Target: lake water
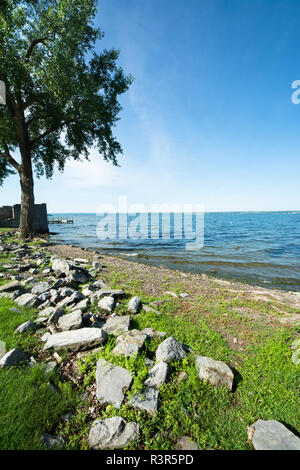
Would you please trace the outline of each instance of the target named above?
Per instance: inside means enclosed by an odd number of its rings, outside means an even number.
[[[104,219],[94,214],[52,213],[48,216],[74,217],[74,224],[55,224],[49,226],[51,232],[50,241],[58,243],[67,243],[77,246],[95,249],[109,254],[125,256],[132,260],[152,265],[169,267],[187,272],[211,274],[221,278],[238,280],[271,287],[300,291],[300,211],[292,212],[254,212],[206,213],[204,217],[204,243],[202,249],[187,250],[186,246],[193,241],[191,237],[197,230],[197,217],[194,213],[191,226],[186,222],[183,235],[187,238],[173,238],[180,233],[182,220],[178,214],[165,215],[119,215]],[[97,226],[99,222],[107,231],[108,239],[99,239],[97,235]],[[131,238],[123,237],[128,226]],[[170,231],[169,233],[167,219],[169,220]],[[155,237],[149,238],[150,233]]]

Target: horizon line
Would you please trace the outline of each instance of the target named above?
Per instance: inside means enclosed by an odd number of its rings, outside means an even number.
[[[214,211],[210,211],[196,212],[199,213],[253,213],[261,213],[278,212],[282,213],[286,212],[295,213],[300,213],[300,209],[289,209],[285,210],[242,210]],[[172,213],[176,214],[189,213],[196,213],[193,211],[180,212],[176,211],[169,212],[153,211],[147,211],[129,212],[118,211],[114,212],[109,212],[110,214],[114,213],[119,214],[133,214],[140,213],[138,214],[161,213]],[[92,212],[78,211],[58,211],[52,210],[54,211],[47,211],[47,213],[64,214],[93,214],[97,215],[96,211]]]

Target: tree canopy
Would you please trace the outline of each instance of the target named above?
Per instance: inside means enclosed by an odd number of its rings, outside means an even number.
[[[101,30],[94,27],[93,22],[96,14],[97,0],[31,0],[27,1],[13,0],[1,2],[0,31],[0,80],[4,80],[6,87],[6,105],[0,105],[0,183],[14,169],[20,172],[25,171],[29,159],[36,171],[37,176],[45,174],[47,178],[52,176],[56,163],[60,171],[64,169],[65,164],[68,159],[88,158],[89,150],[95,146],[103,158],[114,165],[118,165],[118,155],[122,153],[121,145],[113,135],[113,128],[117,120],[121,107],[118,101],[118,96],[127,90],[132,81],[132,76],[124,74],[123,70],[117,65],[119,51],[113,49],[96,52],[94,44],[104,36]],[[19,148],[22,159],[20,163],[12,154]]]

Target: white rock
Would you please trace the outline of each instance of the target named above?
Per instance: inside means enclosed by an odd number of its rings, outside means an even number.
[[[170,362],[174,360],[180,360],[186,357],[186,354],[181,343],[176,340],[175,338],[171,337],[169,337],[161,343],[158,347],[156,351],[156,357],[157,361]]]
[[[148,337],[153,338],[162,337],[166,336],[166,333],[164,332],[159,332],[156,330],[150,327],[146,328],[145,327],[142,331],[142,333],[146,334]]]
[[[143,346],[147,336],[140,331],[135,329],[134,329],[123,335],[118,336],[116,340],[117,345],[112,351],[112,355],[123,355],[127,357],[131,357],[132,355],[136,354],[140,351]]]
[[[98,299],[99,299],[102,297],[108,296],[116,298],[116,297],[120,297],[124,296],[124,291],[117,289],[102,288],[94,292],[94,296]]]
[[[58,320],[58,326],[64,331],[75,330],[81,328],[82,324],[82,310],[78,309],[72,312],[72,313],[61,316]]]
[[[90,286],[91,289],[92,287],[94,291],[95,290],[103,288],[107,288],[107,287],[104,281],[100,279],[98,280],[93,282]]]
[[[89,260],[84,258],[75,258],[74,261],[74,263],[83,264],[89,264]]]
[[[49,318],[48,321],[48,325],[52,325],[57,323],[60,317],[63,317],[61,316],[65,315],[65,311],[62,309],[56,308],[55,310]]]
[[[110,317],[106,322],[103,328],[108,334],[112,334],[119,335],[128,331],[129,331],[130,323],[130,317],[131,316],[128,315],[124,316],[120,316]]]
[[[56,310],[56,308],[51,306],[44,309],[39,312],[39,317],[50,317]]]
[[[88,277],[87,276],[84,272],[77,270],[70,270],[67,276],[67,282],[71,283],[72,284],[83,284],[87,282],[88,281]]]
[[[40,295],[46,293],[50,288],[50,286],[48,282],[39,282],[31,289],[31,293],[35,295]]]
[[[0,287],[0,292],[7,292],[16,290],[20,288],[21,286],[19,281],[12,281],[8,283],[1,286]]]
[[[138,312],[142,306],[142,302],[140,298],[141,297],[136,296],[132,298],[131,298],[128,304],[128,308],[127,308],[129,312],[134,314],[138,313]]]
[[[152,415],[156,413],[158,409],[158,401],[159,391],[154,388],[146,388],[141,394],[137,394],[131,399],[129,403],[135,408],[143,409],[147,411],[148,413]]]
[[[109,418],[104,420],[98,419],[94,421],[90,430],[88,440],[89,445],[94,449],[98,450],[107,449],[120,449],[128,446],[130,442],[136,441],[139,436],[139,425],[133,422],[127,423],[123,418],[116,416],[117,417]]]
[[[0,363],[0,367],[7,368],[14,366],[21,361],[25,359],[25,357],[26,357],[24,352],[17,348],[14,349],[9,351],[1,358]]]
[[[31,321],[27,321],[20,325],[19,325],[15,331],[18,333],[22,333],[35,329],[35,324]]]
[[[44,347],[45,350],[52,348],[57,351],[67,349],[67,350],[76,351],[87,349],[94,346],[97,346],[106,342],[108,336],[107,333],[98,328],[80,328],[82,329],[57,333],[52,335],[47,341]]]
[[[254,428],[254,433],[252,439],[253,446],[257,450],[300,450],[300,438],[294,434],[282,424],[275,420],[267,420],[267,421],[259,419],[255,423],[250,426]]]
[[[144,311],[147,312],[152,312],[158,315],[160,315],[160,312],[159,312],[152,307],[149,306],[145,304],[142,305]]]
[[[55,258],[52,262],[52,269],[55,271],[59,271],[63,273],[68,273],[73,267],[72,263],[64,259],[59,259]]]
[[[45,342],[47,341],[50,336],[51,338],[51,333],[47,332],[41,337],[41,339],[44,343]]]
[[[72,303],[71,297],[66,297],[61,300],[61,301],[56,304],[56,308],[62,309],[66,307]]]
[[[59,295],[61,299],[65,298],[66,297],[70,297],[76,292],[73,288],[65,286],[66,287],[60,287],[58,290]]]
[[[88,307],[89,303],[89,299],[84,299],[79,302],[78,302],[74,308],[72,308],[72,311],[75,310],[79,309],[84,310]]]
[[[169,367],[167,363],[161,361],[153,367],[152,368],[149,372],[149,377],[144,383],[146,386],[151,387],[157,388],[162,384],[166,382],[169,372]]]
[[[109,403],[113,404],[116,408],[120,408],[121,405],[124,399],[124,389],[128,389],[132,381],[132,377],[128,370],[112,364],[100,358],[97,363],[96,374],[97,391],[96,394],[101,403]]]
[[[88,288],[84,288],[83,290],[82,288],[82,294],[87,297],[90,297],[88,296],[93,295],[93,291]]]
[[[115,302],[114,298],[110,296],[106,296],[101,299],[98,304],[98,307],[106,311],[111,312],[112,312],[115,304]]]
[[[207,381],[213,385],[222,385],[228,388],[228,390],[232,390],[234,376],[231,370],[224,362],[215,360],[205,356],[196,356],[195,360],[198,371],[198,375],[200,379]]]
[[[15,301],[19,306],[28,307],[32,307],[37,306],[39,302],[38,303],[37,297],[30,293],[26,293],[16,298]]]

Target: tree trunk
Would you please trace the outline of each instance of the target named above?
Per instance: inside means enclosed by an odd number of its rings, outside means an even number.
[[[35,235],[33,224],[34,220],[34,187],[32,165],[31,151],[28,133],[25,122],[24,111],[17,110],[16,119],[16,130],[19,142],[19,146],[21,155],[22,163],[18,169],[20,178],[21,192],[21,203],[20,226],[21,236],[25,239],[32,239]]]
[[[20,226],[21,234],[22,238],[26,239],[30,239],[35,236],[35,232],[33,227],[34,217],[34,184],[33,179],[31,159],[29,159],[25,166],[23,163],[20,173],[21,197],[21,203]]]

